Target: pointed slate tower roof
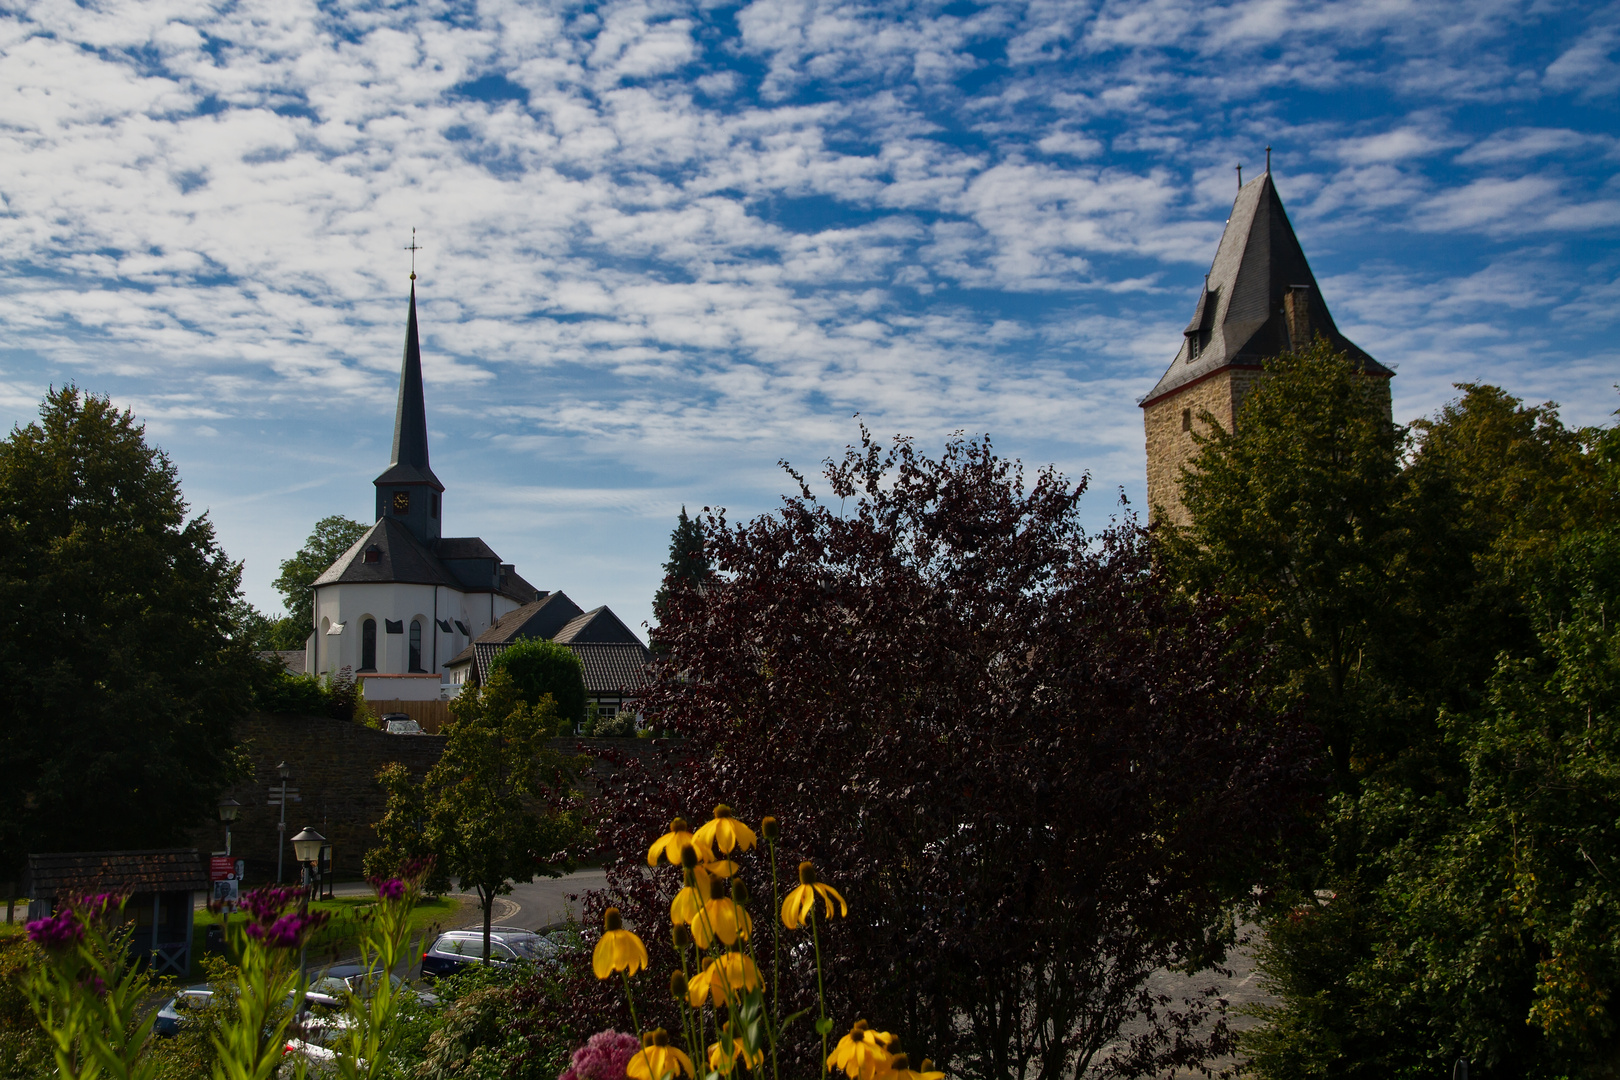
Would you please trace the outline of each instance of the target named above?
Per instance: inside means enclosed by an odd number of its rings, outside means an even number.
[[[414,280],[414,273],[410,295],[407,329],[398,395],[391,462],[388,469],[377,478],[375,484],[429,484],[442,493],[444,488],[429,466],[429,457]]]
[[[1317,335],[1364,364],[1367,374],[1388,377],[1394,375],[1339,332],[1326,305],[1278,195],[1269,170],[1240,189],[1178,354],[1161,379],[1141,403],[1144,408],[1173,393],[1229,367],[1260,369],[1265,358],[1307,346]]]

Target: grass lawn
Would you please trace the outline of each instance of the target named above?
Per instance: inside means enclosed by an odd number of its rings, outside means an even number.
[[[308,949],[309,962],[333,962],[353,956],[357,951],[356,943],[362,931],[364,918],[376,901],[370,897],[339,897],[332,900],[317,901],[311,904],[312,910],[329,912],[331,920],[311,939]],[[430,939],[443,929],[463,925],[477,912],[475,906],[456,896],[421,899],[413,911],[410,924],[413,943],[418,936]],[[197,959],[202,953],[208,927],[219,923],[222,917],[204,909],[195,912],[192,974],[200,973],[201,967]],[[238,915],[233,918],[239,922],[243,916]]]

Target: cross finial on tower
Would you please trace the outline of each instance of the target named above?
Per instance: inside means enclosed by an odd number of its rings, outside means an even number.
[[[415,253],[423,249],[416,244],[416,230],[413,226],[412,233],[412,244],[404,249],[411,252],[411,267],[410,280],[416,280],[415,263]]]
[[[1269,174],[1271,167],[1271,146],[1267,145],[1265,149],[1266,151],[1266,173]]]
[[[1235,166],[1237,174],[1237,179],[1238,187],[1241,191],[1242,185],[1242,165],[1240,163]]]

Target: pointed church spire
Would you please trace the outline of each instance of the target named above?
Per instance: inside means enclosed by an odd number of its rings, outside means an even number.
[[[397,403],[391,467],[405,466],[431,477],[429,458],[414,279],[411,286],[406,336]]]
[[[397,400],[391,459],[388,468],[375,480],[377,518],[391,517],[401,520],[422,542],[432,542],[440,536],[440,495],[445,488],[430,468],[414,279],[411,286],[404,351]]]

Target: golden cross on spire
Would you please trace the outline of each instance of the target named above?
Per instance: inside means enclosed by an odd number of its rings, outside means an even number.
[[[412,244],[403,249],[411,252],[411,267],[410,280],[416,280],[415,263],[415,253],[420,250],[424,250],[416,242],[416,230],[413,226],[412,233]]]

